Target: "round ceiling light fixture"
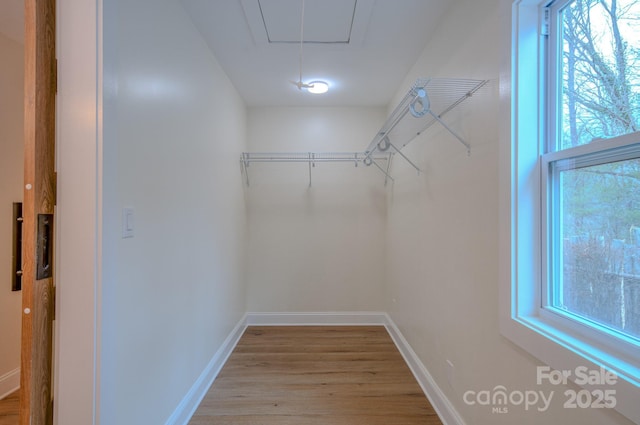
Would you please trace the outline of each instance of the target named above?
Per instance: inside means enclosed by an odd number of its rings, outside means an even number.
[[[322,81],[313,81],[308,84],[308,89],[307,87],[308,92],[315,94],[322,94],[327,92],[329,88],[329,86],[326,82]]]

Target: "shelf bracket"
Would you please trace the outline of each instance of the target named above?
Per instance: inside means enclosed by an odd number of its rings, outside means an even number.
[[[377,162],[370,157],[369,158],[371,161],[369,165],[373,164],[374,165],[385,175],[385,186],[388,178],[389,179],[393,181],[394,181],[393,177],[388,173],[388,166],[386,170],[380,166]],[[390,157],[388,160],[388,165],[390,161]]]
[[[421,172],[421,171],[419,167],[413,162],[393,144],[391,143],[389,143],[390,145],[395,151],[398,154],[409,163],[412,167],[416,169],[418,173],[419,176]]]
[[[391,163],[393,156],[391,155],[390,154],[388,158],[387,165],[385,175],[385,181],[384,186],[386,187],[388,183],[389,178],[390,179],[393,181],[393,177],[392,179],[389,174],[390,170]]]
[[[467,151],[467,155],[470,156],[471,154],[471,147],[469,143],[465,142],[465,140],[450,128],[441,118],[436,115],[430,110],[429,109],[429,114],[448,131],[461,143],[466,147]]]
[[[309,153],[309,160],[308,164],[309,174],[309,188],[313,187],[312,186],[312,166],[315,167],[315,162],[313,162],[313,161],[315,154],[311,153]]]
[[[249,158],[249,153],[242,152],[242,157],[240,161],[241,165],[241,174],[243,174],[245,178],[245,182],[247,187],[250,187],[249,174],[248,176]]]

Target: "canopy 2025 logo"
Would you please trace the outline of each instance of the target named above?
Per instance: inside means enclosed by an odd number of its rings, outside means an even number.
[[[577,367],[573,370],[554,370],[547,366],[538,366],[536,372],[536,382],[538,386],[549,384],[554,386],[567,385],[570,380],[580,386],[587,386],[594,389],[568,389],[563,392],[563,407],[572,409],[579,408],[614,408],[616,404],[616,390],[608,387],[614,386],[618,380],[618,375],[602,368],[596,369],[590,369],[584,366]],[[467,405],[490,406],[492,413],[499,414],[509,413],[509,409],[514,407],[523,408],[526,412],[534,408],[539,412],[544,412],[548,410],[556,394],[554,390],[546,391],[539,389],[517,390],[509,391],[504,385],[497,385],[492,390],[466,391],[463,395],[463,400]]]

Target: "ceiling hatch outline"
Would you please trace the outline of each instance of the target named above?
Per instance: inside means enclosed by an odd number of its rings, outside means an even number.
[[[333,0],[329,2],[325,0],[307,0],[305,6],[305,35],[304,44],[348,44],[351,36],[353,22],[356,10],[357,0]],[[257,0],[260,10],[267,38],[269,43],[300,43],[300,19],[295,19],[296,15],[300,18],[302,1],[298,0]],[[308,19],[313,16],[317,18]]]
[[[375,0],[306,0],[305,7],[305,27],[304,44],[331,45],[337,47],[361,47],[370,22]],[[300,23],[302,0],[240,0],[248,26],[256,46],[263,47],[277,45],[300,44]]]

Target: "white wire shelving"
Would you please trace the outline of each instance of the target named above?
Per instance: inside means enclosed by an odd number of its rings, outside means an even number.
[[[247,187],[250,187],[249,172],[250,163],[268,162],[281,163],[308,163],[309,177],[309,188],[312,184],[312,171],[316,163],[335,162],[353,163],[356,168],[359,164],[370,165],[374,164],[385,176],[385,179],[392,179],[388,169],[390,165],[391,153],[366,154],[362,152],[243,152],[241,158],[241,167]],[[380,163],[386,161],[386,166],[382,167]]]
[[[420,173],[420,168],[400,150],[405,146],[437,122],[467,148],[467,153],[471,154],[471,145],[443,121],[443,117],[473,95],[486,84],[488,80],[437,78],[419,78],[405,95],[363,152],[288,152],[272,153],[266,152],[258,153],[244,152],[241,157],[241,167],[247,186],[250,186],[248,168],[252,162],[306,162],[309,166],[309,183],[311,187],[311,171],[315,164],[321,162],[353,162],[356,167],[359,163],[368,166],[374,165],[385,175],[385,185],[389,179],[394,180],[389,172],[390,164],[394,155],[398,154]]]
[[[414,84],[397,106],[365,150],[366,155],[372,155],[376,152],[385,152],[390,150],[400,155],[420,173],[419,167],[400,151],[401,149],[437,122],[442,126],[467,148],[467,154],[471,153],[471,145],[441,119],[450,111],[475,94],[488,80],[455,79],[445,78],[420,78]]]

